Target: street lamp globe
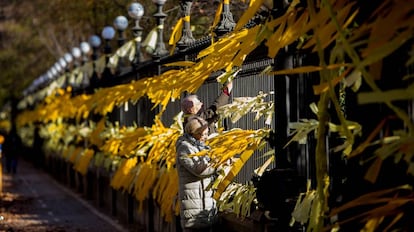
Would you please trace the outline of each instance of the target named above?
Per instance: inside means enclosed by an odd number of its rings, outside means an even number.
[[[60,66],[62,69],[66,67],[67,63],[63,57],[61,57],[58,61]]]
[[[40,82],[42,85],[46,83],[47,79],[47,76],[46,75],[42,75],[39,77],[40,81]]]
[[[50,70],[49,69],[51,76],[52,74],[52,78],[58,74],[58,71],[56,67],[54,66],[52,66]]]
[[[39,79],[35,79],[33,82],[33,85],[37,88],[39,84],[40,80]]]
[[[89,39],[89,43],[90,43],[92,47],[97,48],[101,45],[101,41],[100,37],[96,35],[92,35]]]
[[[90,50],[90,46],[88,42],[81,42],[80,45],[80,49],[83,54],[87,54]]]
[[[122,16],[117,16],[114,21],[114,25],[115,29],[119,30],[120,31],[124,31],[128,26],[128,19],[124,16],[120,15]]]
[[[139,3],[138,2],[134,2],[130,4],[128,8],[128,14],[131,18],[136,19],[140,19],[144,14],[144,10],[143,6]]]
[[[124,16],[121,15],[116,17],[113,23],[115,28],[118,32],[118,47],[119,47],[123,46],[125,39],[123,34],[124,30],[128,27],[128,19]],[[122,61],[119,63],[123,63]]]
[[[128,14],[131,18],[135,20],[135,26],[131,28],[133,34],[135,38],[135,55],[132,64],[136,67],[141,62],[142,58],[141,49],[141,45],[142,33],[143,29],[139,24],[139,22],[141,18],[144,14],[144,8],[141,4],[137,2],[132,2],[128,7]]]
[[[59,61],[55,63],[53,67],[55,67],[56,70],[59,74],[63,69],[63,68],[60,63]]]
[[[70,53],[66,53],[63,58],[65,58],[63,59],[67,62],[65,63],[71,63],[73,61],[73,57]]]
[[[46,74],[48,80],[49,80],[53,79],[53,75],[54,77],[52,70],[48,70]]]
[[[80,48],[76,47],[73,47],[71,51],[72,54],[75,59],[77,59],[81,56],[81,52]]]
[[[106,26],[102,31],[101,36],[102,34],[102,37],[106,40],[112,40],[114,38],[115,34],[115,29],[111,26]]]

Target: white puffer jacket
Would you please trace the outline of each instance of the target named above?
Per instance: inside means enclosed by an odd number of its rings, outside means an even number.
[[[203,150],[210,148],[187,134],[185,134],[177,139],[176,148],[177,155],[176,158],[176,162],[179,178],[179,197],[181,205],[180,206],[181,226],[184,228],[203,228],[212,226],[217,219],[217,212],[216,203],[213,197],[213,190],[206,190],[207,187],[211,182],[215,173],[215,169],[209,165],[210,158],[207,156],[188,156]]]

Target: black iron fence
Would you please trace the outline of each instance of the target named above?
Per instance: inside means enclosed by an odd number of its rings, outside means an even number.
[[[285,147],[291,138],[290,124],[303,119],[316,119],[317,115],[308,107],[319,100],[319,96],[314,95],[313,86],[319,84],[320,76],[317,72],[297,74],[273,75],[262,72],[269,67],[274,71],[318,64],[318,58],[315,53],[290,46],[284,48],[274,59],[268,57],[268,51],[265,46],[260,46],[249,55],[234,80],[234,86],[231,98],[253,96],[261,92],[269,94],[266,100],[274,103],[274,117],[270,124],[266,124],[263,118],[256,120],[252,112],[233,124],[228,118],[220,122],[228,129],[236,128],[249,129],[269,128],[272,132],[266,148],[256,152],[244,166],[235,179],[239,183],[254,182],[257,188],[257,197],[259,201],[259,209],[246,221],[222,217],[231,223],[227,224],[229,230],[248,229],[260,224],[261,231],[282,231],[293,230],[288,224],[297,196],[306,190],[306,180],[311,180],[314,187],[316,182],[316,166],[315,162],[316,138],[313,133],[307,135],[306,143],[293,143]],[[145,203],[143,213],[137,213],[134,200],[130,195],[111,189],[109,183],[112,173],[102,169],[89,169],[87,176],[81,176],[57,156],[50,156],[46,162],[49,170],[64,182],[84,193],[87,197],[96,199],[97,205],[107,209],[114,215],[119,215],[129,223],[136,222],[146,227],[147,231],[176,231],[176,223],[165,223],[162,219],[159,208],[150,198]],[[198,53],[208,46],[211,36],[191,42],[186,46],[179,49],[173,54],[146,61],[124,69],[116,75],[105,73],[100,81],[92,83],[93,87],[108,87],[142,78],[161,74],[169,70],[164,64],[185,60],[194,61]],[[342,185],[350,176],[349,167],[355,168],[354,163],[349,164],[334,148],[342,143],[339,138],[328,134],[325,138],[329,173],[332,193],[330,199],[333,205],[340,204],[338,199],[348,197]],[[364,125],[362,133],[368,133],[374,129],[382,119],[393,112],[380,105],[357,105],[357,94],[349,90],[340,94],[343,112],[348,120],[357,121]],[[109,118],[111,122],[118,122],[122,125],[130,126],[135,123],[139,126],[150,126],[159,109],[155,108],[149,99],[143,98],[135,104],[128,102],[114,109]],[[403,76],[412,73],[412,66],[407,68],[402,61],[397,58],[401,51],[397,51],[388,59],[383,61],[383,77],[380,81],[385,89],[404,85],[401,80],[394,82],[393,75]],[[211,73],[209,78],[196,93],[207,106],[219,94],[221,86],[214,79],[223,72]],[[168,126],[180,111],[179,99],[169,103],[161,118],[163,123]],[[255,176],[254,171],[268,159],[263,155],[273,148],[275,152],[275,161],[261,177]],[[401,107],[408,112],[413,121],[413,100],[401,102]],[[404,127],[400,122],[395,125],[390,124],[388,129]],[[270,216],[263,220],[265,211],[270,211]],[[338,94],[342,89],[338,87],[334,89]],[[331,118],[331,122],[336,122],[337,118]],[[294,230],[302,230],[301,225]],[[328,47],[325,52],[331,52]],[[363,84],[362,89],[367,87]]]

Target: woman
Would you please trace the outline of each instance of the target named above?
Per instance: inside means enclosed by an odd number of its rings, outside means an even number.
[[[213,191],[206,189],[212,181],[216,171],[211,165],[210,159],[207,155],[201,156],[190,156],[202,150],[211,149],[203,143],[208,136],[208,123],[200,117],[196,116],[190,116],[185,126],[183,135],[176,141],[176,162],[179,178],[179,191],[180,207],[181,225],[184,231],[211,231],[213,225],[217,219],[217,212],[216,203],[213,197]]]
[[[220,94],[208,108],[204,109],[203,106],[203,102],[200,101],[197,95],[192,95],[194,94],[189,95],[182,99],[181,105],[181,109],[184,114],[183,126],[185,127],[186,123],[188,122],[188,118],[192,116],[199,116],[208,122],[209,126],[209,135],[217,133],[216,123],[220,118],[217,112],[218,108],[226,104],[228,104],[233,86],[232,81],[229,81],[223,88]]]

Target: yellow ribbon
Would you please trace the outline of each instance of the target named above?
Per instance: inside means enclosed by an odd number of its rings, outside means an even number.
[[[181,39],[182,35],[182,31],[184,23],[184,21],[189,21],[190,16],[186,16],[179,19],[174,27],[169,40],[169,45],[171,45],[170,55],[171,53],[172,55],[174,51],[176,46],[176,43]]]
[[[212,27],[213,30],[216,27],[220,20],[221,12],[222,14],[223,4],[219,4],[218,8],[216,12],[214,21]]]

